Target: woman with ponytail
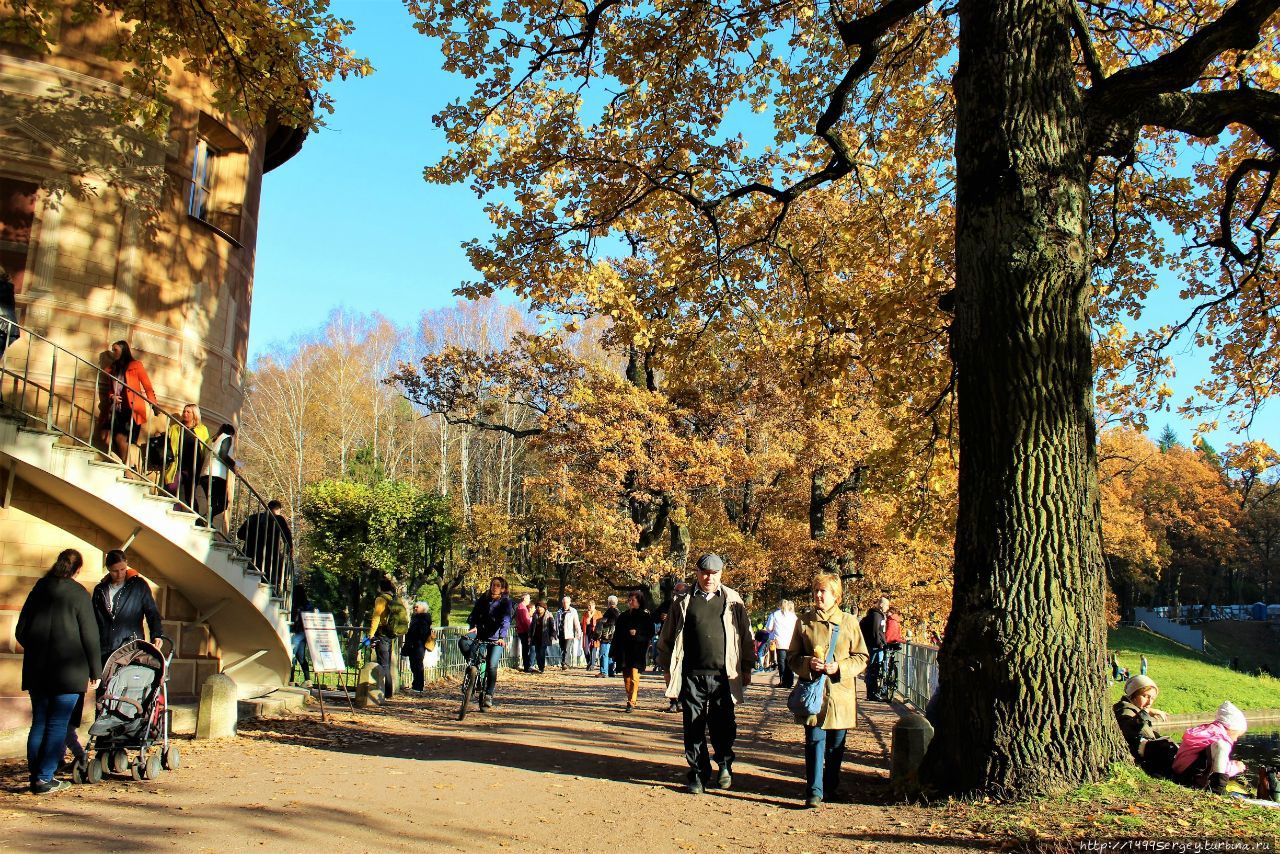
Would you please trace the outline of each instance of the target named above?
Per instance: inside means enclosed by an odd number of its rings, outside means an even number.
[[[87,689],[95,685],[101,674],[101,663],[98,631],[89,594],[74,578],[83,565],[82,555],[72,548],[60,552],[52,568],[37,582],[25,601],[18,619],[15,635],[23,650],[22,689],[29,693],[32,706],[32,720],[27,745],[30,790],[36,794],[46,794],[67,788],[71,783],[54,777],[63,756],[69,721]]]

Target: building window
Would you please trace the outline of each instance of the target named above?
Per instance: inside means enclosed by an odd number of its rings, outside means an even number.
[[[190,182],[188,198],[188,214],[237,246],[240,246],[241,217],[248,176],[248,154],[246,146],[224,126],[202,113],[194,141],[190,165]]]
[[[17,294],[23,291],[39,186],[34,183],[0,176],[0,264],[13,280]]]
[[[191,187],[189,199],[188,213],[195,218],[208,222],[212,211],[211,204],[217,173],[218,158],[221,152],[205,138],[198,138],[192,168]]]

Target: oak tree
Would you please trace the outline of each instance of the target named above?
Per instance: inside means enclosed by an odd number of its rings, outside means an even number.
[[[446,68],[474,81],[474,90],[437,116],[454,150],[427,171],[432,180],[469,182],[490,200],[495,237],[470,249],[483,278],[475,292],[510,286],[533,302],[595,311],[609,300],[599,271],[624,238],[645,250],[670,303],[751,326],[786,279],[807,277],[792,264],[806,234],[840,235],[847,221],[864,229],[850,263],[817,274],[851,302],[797,320],[796,335],[833,328],[865,344],[879,374],[899,384],[921,418],[936,415],[936,388],[912,393],[909,378],[936,360],[929,331],[947,313],[957,401],[959,472],[954,599],[942,653],[937,735],[920,772],[932,790],[1018,798],[1092,780],[1121,755],[1106,708],[1104,590],[1099,523],[1091,323],[1097,322],[1104,394],[1112,404],[1166,400],[1167,345],[1185,331],[1209,349],[1217,371],[1201,392],[1245,408],[1266,395],[1280,362],[1271,257],[1277,215],[1273,199],[1280,96],[1274,93],[1276,0],[1094,3],[1090,0],[890,0],[648,3],[608,0],[572,4],[409,0],[421,31],[442,40]],[[1144,301],[1159,269],[1180,275],[1189,309],[1185,322],[1144,332],[1139,325]],[[859,257],[879,250],[878,283],[860,281]],[[856,302],[862,288],[898,297],[875,306]],[[916,337],[891,334],[907,318],[919,329]]]

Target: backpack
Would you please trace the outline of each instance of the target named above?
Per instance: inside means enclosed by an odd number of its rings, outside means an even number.
[[[386,634],[396,637],[401,637],[407,632],[409,625],[409,613],[402,600],[394,594],[385,594],[389,600],[383,618],[379,633],[382,633],[382,628],[386,628]]]

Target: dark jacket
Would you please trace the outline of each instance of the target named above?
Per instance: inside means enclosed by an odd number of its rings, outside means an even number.
[[[620,614],[616,607],[611,606],[606,609],[597,627],[598,638],[603,643],[612,643],[615,637],[617,622],[619,618]]]
[[[161,617],[149,586],[140,575],[133,573],[127,577],[123,587],[116,595],[112,609],[107,607],[107,599],[110,583],[109,575],[103,578],[94,589],[92,603],[101,643],[101,656],[103,660],[121,646],[131,640],[143,638],[142,628],[145,617],[151,640],[163,634]]]
[[[402,655],[406,657],[421,656],[425,651],[425,645],[431,633],[432,627],[432,620],[431,613],[411,613],[409,626],[402,643]]]
[[[100,678],[101,668],[99,636],[89,595],[81,585],[72,579],[63,579],[46,576],[37,581],[22,607],[14,635],[23,648],[22,689],[37,694],[50,695],[84,693],[90,680]]]
[[[505,593],[495,601],[486,594],[477,600],[467,620],[468,627],[477,629],[477,640],[500,640],[506,638],[514,611],[512,600]]]
[[[550,611],[544,611],[540,616],[535,609],[531,614],[530,641],[531,645],[547,646],[553,642],[555,621],[554,616]]]
[[[886,622],[885,615],[877,608],[873,608],[868,611],[859,624],[868,651],[873,652],[882,649],[886,646]]]
[[[1153,718],[1144,710],[1122,698],[1113,705],[1113,712],[1135,762],[1153,776],[1169,777],[1172,773],[1171,766],[1177,751],[1177,744],[1171,740],[1160,736],[1154,726]]]
[[[653,615],[646,609],[642,608],[638,610],[630,609],[619,615],[616,621],[616,628],[610,652],[611,656],[621,668],[636,668],[642,670],[646,667],[648,648],[654,633]],[[637,630],[633,637],[630,633],[631,629]]]
[[[283,577],[284,563],[292,554],[293,546],[291,530],[285,518],[269,511],[264,511],[249,516],[238,529],[237,537],[245,541],[245,552],[259,571],[271,578]]]

